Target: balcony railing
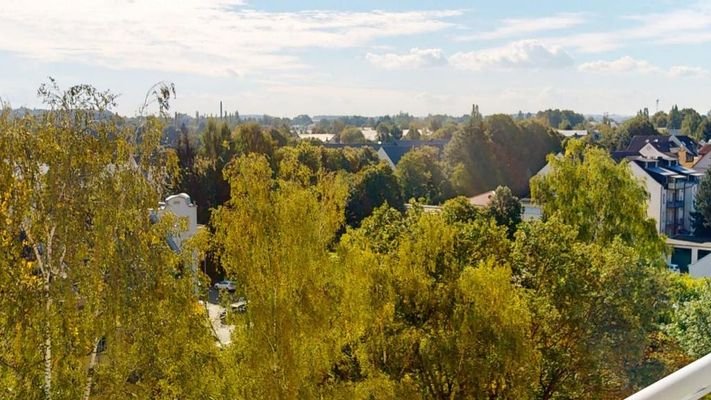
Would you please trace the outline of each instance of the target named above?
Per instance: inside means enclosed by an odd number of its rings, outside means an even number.
[[[666,204],[667,206],[667,208],[683,208],[684,206],[684,201],[682,200],[667,200]]]

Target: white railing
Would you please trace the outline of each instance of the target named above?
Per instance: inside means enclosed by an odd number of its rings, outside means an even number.
[[[627,398],[626,400],[696,400],[701,398],[707,394],[711,393],[711,353],[660,380],[637,393]]]

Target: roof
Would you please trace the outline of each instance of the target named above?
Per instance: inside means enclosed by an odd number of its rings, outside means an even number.
[[[639,135],[633,137],[625,151],[629,151],[637,153],[648,143],[652,144],[659,151],[667,153],[671,151],[671,147],[670,136],[658,135]]]
[[[704,175],[704,174],[698,171],[684,167],[680,165],[669,165],[671,166],[666,166],[665,168],[679,173],[685,175],[695,176],[699,177]]]
[[[618,162],[629,157],[638,156],[640,152],[636,151],[629,151],[625,150],[623,151],[614,151],[611,153],[611,157],[617,162]]]
[[[416,146],[405,146],[389,145],[385,145],[381,146],[381,150],[385,153],[392,163],[393,165],[397,165],[401,158],[409,151]]]
[[[491,198],[492,198],[495,192],[495,191],[492,190],[469,198],[470,205],[471,204],[480,207],[484,207],[488,206],[491,202]]]
[[[688,136],[684,135],[674,135],[675,138],[684,144],[689,153],[693,155],[697,155],[698,147],[698,143]]]
[[[589,135],[587,130],[567,130],[557,129],[559,130],[555,130],[560,134],[565,137],[580,137]]]
[[[701,155],[705,155],[711,152],[711,144],[705,144],[698,150],[698,154]]]

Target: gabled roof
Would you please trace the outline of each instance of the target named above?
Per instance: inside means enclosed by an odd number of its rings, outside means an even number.
[[[705,155],[711,152],[711,144],[705,144],[698,150],[698,154],[701,155]]]
[[[696,156],[698,151],[698,143],[688,136],[684,135],[675,135],[674,137],[682,143],[683,143],[689,153],[690,153],[694,156]]]
[[[671,153],[682,146],[693,156],[697,156],[698,144],[694,139],[684,135],[673,135],[669,136],[663,135],[639,135],[633,137],[625,151],[639,152],[641,150],[648,144],[652,146],[659,151],[665,153]]]
[[[670,152],[672,147],[669,138],[671,136],[657,135],[645,135],[643,136],[639,135],[633,137],[625,151],[638,152],[645,146],[649,143],[650,144],[660,151],[666,153]]]

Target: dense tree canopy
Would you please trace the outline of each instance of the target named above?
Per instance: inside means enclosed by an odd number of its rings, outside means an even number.
[[[216,383],[216,348],[194,291],[198,280],[189,263],[191,250],[182,255],[172,251],[165,239],[176,228],[168,216],[155,223],[148,212],[162,199],[177,168],[175,156],[160,147],[161,124],[156,117],[143,118],[140,126],[132,127],[117,117],[96,118],[111,108],[114,96],[87,86],[75,86],[64,92],[50,86],[40,89],[51,109],[40,116],[11,117],[6,111],[0,117],[0,186],[2,192],[0,242],[0,328],[4,338],[0,345],[0,397],[36,399],[146,397],[158,398],[197,397],[216,394],[221,388]],[[161,106],[170,91],[159,90]],[[194,376],[196,363],[206,373]]]
[[[271,125],[206,122],[196,136],[181,127],[177,151],[161,146],[161,118],[140,116],[130,123],[108,112],[114,96],[82,85],[63,94],[44,87],[50,110],[38,115],[14,116],[5,110],[0,116],[0,333],[0,397],[39,399],[187,398],[230,399],[276,398],[367,399],[621,399],[709,351],[709,284],[663,270],[664,242],[646,216],[646,194],[624,163],[615,164],[605,151],[579,140],[567,141],[564,155],[549,157],[550,170],[532,181],[532,197],[542,208],[543,220],[521,220],[521,203],[503,183],[521,186],[560,145],[560,137],[539,122],[500,115],[483,118],[477,106],[459,120],[428,116],[431,132],[453,126],[443,161],[431,147],[408,152],[394,171],[370,147],[327,147],[292,141],[281,119],[265,118]],[[247,305],[240,312],[226,309],[223,322],[232,327],[231,343],[218,345],[202,300],[209,297],[205,278],[194,269],[195,262],[210,249]],[[174,186],[179,171],[183,186],[212,200],[209,226],[177,251],[166,242],[184,223],[167,214],[157,219],[150,213]],[[318,124],[343,130],[346,120],[399,129],[418,123],[414,117],[403,113],[393,117],[360,121],[357,116]],[[446,200],[450,180],[465,194],[497,188],[489,207],[477,208],[462,196]],[[424,198],[427,203],[444,202],[439,212],[414,201],[405,207],[404,198]],[[162,111],[171,92],[169,85],[156,91]]]
[[[553,132],[536,122],[531,121],[515,122],[507,115],[493,115],[483,122],[468,125],[455,132],[445,150],[445,160],[451,171],[451,177],[454,187],[461,193],[469,196],[494,189],[501,184],[510,187],[515,194],[523,195],[527,192],[529,178],[545,165],[545,156],[560,151],[560,138]]]

